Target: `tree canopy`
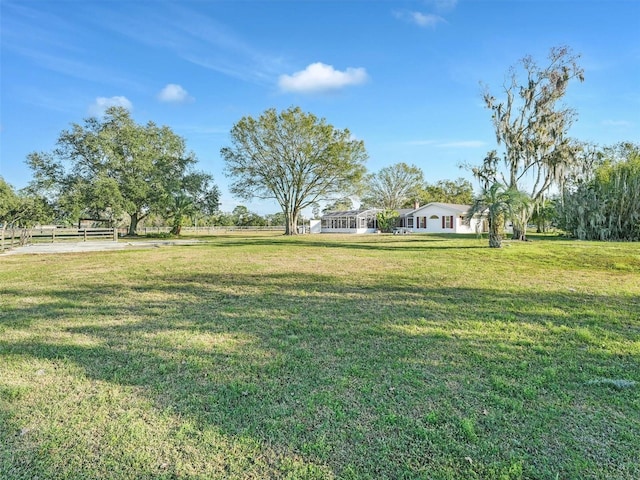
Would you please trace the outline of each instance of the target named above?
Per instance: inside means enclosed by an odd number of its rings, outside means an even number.
[[[407,202],[412,202],[416,200],[424,184],[424,176],[422,170],[414,165],[409,165],[402,162],[383,168],[378,172],[367,176],[365,195],[362,201],[365,204],[388,210],[396,210],[401,208]]]
[[[192,172],[178,179],[178,183],[170,189],[169,200],[166,206],[164,217],[172,221],[172,226],[171,233],[178,236],[185,220],[189,219],[195,224],[198,217],[210,215],[217,211],[219,206],[219,190],[217,186],[213,184],[211,175],[201,172]]]
[[[14,227],[28,227],[41,222],[49,221],[52,217],[53,213],[51,208],[44,198],[34,195],[27,191],[21,191],[17,192],[0,176],[0,225],[4,228],[9,226]]]
[[[354,208],[353,200],[349,197],[344,197],[328,203],[322,210],[323,215],[324,214],[335,211],[344,211],[353,210]]]
[[[12,187],[0,176],[0,223],[3,224],[11,223],[13,217],[13,213],[19,205],[19,198]]]
[[[440,180],[433,184],[425,184],[420,190],[417,196],[419,203],[423,205],[433,202],[449,203],[454,204],[471,204],[473,201],[473,187],[470,181],[463,178],[459,178],[456,180]],[[411,206],[413,202],[404,203],[406,207]]]
[[[223,148],[221,154],[226,163],[226,174],[234,180],[229,187],[232,193],[243,199],[259,198],[277,200],[287,219],[285,234],[292,235],[297,233],[296,224],[302,210],[321,200],[330,200],[338,196],[344,196],[358,189],[365,170],[364,163],[368,157],[363,142],[353,138],[349,130],[339,130],[312,114],[303,112],[299,107],[292,107],[279,113],[274,109],[269,109],[256,119],[250,116],[244,117],[234,125],[231,131],[232,146]]]
[[[502,236],[504,232],[504,224],[507,217],[513,217],[515,211],[519,211],[525,206],[528,201],[527,195],[515,189],[506,187],[502,182],[496,182],[486,188],[475,198],[473,203],[466,215],[465,220],[468,224],[474,216],[486,214],[489,225],[489,246],[492,248],[500,248],[502,244]]]
[[[542,201],[552,185],[561,183],[568,168],[575,160],[581,146],[569,137],[568,132],[576,113],[570,108],[559,104],[572,80],[584,81],[583,70],[578,64],[579,56],[574,54],[568,47],[555,47],[549,52],[548,65],[540,67],[530,55],[520,61],[521,70],[512,67],[503,86],[503,99],[497,99],[486,87],[483,97],[484,103],[491,112],[497,142],[503,149],[502,156],[496,151],[490,152],[482,166],[474,169],[475,176],[485,180],[485,186],[500,180],[510,188],[528,193],[532,200],[530,206],[514,215],[514,238],[524,239],[526,226],[536,204]],[[500,171],[499,163],[504,165],[506,171]],[[524,74],[525,79],[519,80],[520,74]]]
[[[35,174],[30,187],[48,197],[57,207],[60,220],[74,221],[83,216],[114,222],[125,213],[130,217],[129,234],[134,235],[139,222],[151,213],[174,212],[174,218],[182,217],[176,213],[197,197],[209,197],[208,204],[217,203],[217,188],[210,184],[210,177],[204,174],[195,174],[192,169],[196,162],[194,155],[186,152],[185,141],[168,127],[149,122],[145,125],[136,124],[127,110],[121,107],[110,107],[101,119],[95,117],[85,120],[84,125],[75,124],[60,134],[56,148],[50,153],[31,153],[26,161]]]

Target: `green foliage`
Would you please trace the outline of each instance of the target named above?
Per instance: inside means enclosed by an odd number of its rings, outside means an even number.
[[[247,207],[242,205],[240,205],[235,207],[232,213],[232,217],[233,225],[240,226],[264,226],[268,223],[265,218],[253,212],[249,211]]]
[[[17,192],[0,176],[0,224],[4,229],[8,226],[17,227],[29,227],[41,223],[47,223],[53,219],[53,210],[44,198],[31,193],[28,190]]]
[[[399,163],[383,168],[378,172],[370,175],[366,178],[365,194],[361,202],[369,207],[380,208],[390,210],[396,210],[402,207],[405,203],[415,201],[419,194],[420,190],[424,183],[424,176],[422,170],[414,165],[409,165],[405,163]]]
[[[349,197],[343,197],[329,203],[322,209],[322,213],[325,214],[329,212],[338,211],[346,211],[354,209],[353,200]]]
[[[417,199],[422,206],[432,202],[448,203],[465,205],[473,203],[473,187],[471,182],[463,178],[459,178],[455,181],[449,180],[441,180],[433,184],[425,184],[418,194]],[[413,202],[405,203],[404,207],[411,207]]]
[[[142,125],[136,124],[127,110],[121,107],[110,107],[103,118],[88,118],[83,125],[74,124],[60,134],[56,148],[50,153],[31,153],[26,161],[35,174],[30,188],[48,198],[56,207],[60,221],[68,220],[75,221],[82,216],[105,219],[114,222],[125,214],[130,217],[129,234],[135,234],[139,222],[151,213],[168,213],[178,224],[187,212],[185,199],[192,200],[192,206],[199,205],[195,196],[207,194],[203,192],[194,193],[191,177],[199,177],[198,186],[210,183],[210,177],[190,171],[196,161],[194,155],[186,152],[184,140],[165,126],[160,127],[152,122]],[[217,204],[217,191],[214,186],[210,191]]]
[[[284,226],[286,223],[286,218],[283,212],[278,212],[274,213],[265,215],[265,219],[267,223],[267,225],[274,226]]]
[[[299,107],[293,107],[279,113],[274,109],[267,110],[258,119],[248,116],[243,118],[233,126],[231,132],[232,146],[223,148],[221,154],[226,164],[226,174],[234,179],[229,189],[236,195],[243,199],[268,198],[276,200],[287,218],[286,234],[293,235],[297,233],[296,226],[298,217],[303,209],[323,200],[353,192],[358,189],[365,170],[364,163],[367,157],[363,142],[352,138],[348,130],[338,130],[312,114],[303,112]]]
[[[170,190],[167,203],[165,205],[165,217],[172,220],[172,228],[171,233],[175,235],[180,235],[181,229],[185,221],[189,219],[192,223],[196,223],[197,219],[212,214],[218,210],[219,200],[219,191],[218,187],[212,184],[212,177],[202,172],[194,172],[186,175],[181,178],[177,179],[176,184]]]
[[[397,211],[388,209],[381,212],[378,212],[376,217],[378,227],[382,232],[386,233],[390,233],[397,224],[398,218],[399,220],[399,215]]]
[[[171,232],[151,232],[144,234],[145,238],[154,239],[167,239],[174,238],[176,235]]]
[[[543,199],[534,206],[533,213],[530,220],[536,225],[536,233],[544,233],[548,232],[551,226],[557,223],[557,217],[556,200]]]
[[[20,200],[11,185],[10,185],[0,176],[0,223],[4,224],[12,221],[13,217],[13,213],[18,207]]]
[[[528,197],[524,194],[513,188],[508,188],[500,182],[496,182],[474,199],[472,206],[467,213],[465,220],[468,224],[473,217],[486,215],[489,225],[489,246],[493,248],[500,248],[502,244],[502,240],[505,220],[514,218],[525,209],[529,201]]]
[[[580,239],[597,240],[617,240],[640,241],[640,144],[624,143],[615,147],[602,150],[598,164],[590,174],[581,175],[569,183],[564,192],[563,201],[558,204],[559,226],[571,235]]]

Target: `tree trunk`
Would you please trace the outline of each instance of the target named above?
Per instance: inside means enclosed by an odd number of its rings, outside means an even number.
[[[501,248],[501,244],[502,238],[501,240],[501,235],[495,232],[491,231],[489,234],[489,244],[490,248]]]
[[[501,248],[502,236],[503,230],[504,218],[502,214],[498,214],[494,217],[489,219],[489,248]]]
[[[502,248],[502,237],[490,231],[489,236],[489,247],[492,248]]]
[[[526,231],[519,228],[514,225],[513,228],[513,234],[512,239],[514,240],[527,241],[526,235]]]
[[[139,219],[138,218],[138,214],[137,212],[131,215],[130,216],[131,220],[130,222],[128,234],[130,236],[136,236],[137,234],[137,227]]]
[[[178,236],[180,235],[182,226],[182,218],[178,217],[175,217],[174,220],[170,234]]]
[[[285,235],[298,235],[297,226],[297,222],[298,212],[285,212],[286,220],[285,231]]]

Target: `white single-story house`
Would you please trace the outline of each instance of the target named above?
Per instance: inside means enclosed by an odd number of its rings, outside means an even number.
[[[465,217],[471,205],[464,205],[433,202],[414,209],[410,214],[406,216],[407,227],[416,233],[475,233],[488,231],[488,224],[485,218],[479,217],[472,218],[469,224],[465,223]]]
[[[369,209],[329,212],[325,214],[321,217],[321,233],[374,233],[378,231],[377,218],[377,214],[383,210],[373,208]]]
[[[465,217],[471,206],[436,202],[432,202],[423,206],[414,205],[415,208],[398,210],[399,216],[398,226],[403,232],[424,233],[445,233],[468,234],[484,233],[488,232],[488,222],[486,216],[479,216],[472,218],[469,224],[464,223]],[[330,212],[322,216],[320,232],[325,233],[374,233],[378,231],[376,216],[382,209],[371,208],[373,209]],[[506,231],[511,231],[511,224],[507,223]]]
[[[436,202],[431,202],[421,207],[417,204],[411,209],[398,209],[399,217],[397,226],[404,233],[408,232],[419,233],[446,233],[467,234],[488,233],[488,221],[486,215],[474,216],[468,224],[464,223],[465,217],[471,206]],[[370,209],[329,212],[321,217],[320,233],[378,233],[377,215],[382,209],[372,208]],[[505,224],[505,232],[512,233],[513,229],[511,221]]]

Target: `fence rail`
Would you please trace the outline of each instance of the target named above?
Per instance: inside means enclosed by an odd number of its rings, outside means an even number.
[[[33,243],[53,242],[70,240],[81,241],[88,241],[96,239],[117,241],[119,236],[125,236],[128,232],[127,228],[78,228],[56,227],[22,228],[10,228],[2,227],[0,231],[0,252],[15,247]],[[196,227],[182,227],[182,234],[213,234],[221,232],[246,231],[285,231],[285,226],[200,226]],[[158,233],[169,233],[172,227],[139,227],[138,234],[144,235]]]
[[[16,246],[20,246],[33,243],[39,243],[72,240],[85,242],[96,239],[118,241],[118,230],[113,228],[67,228],[49,227],[47,228],[37,228],[27,229],[23,228],[7,229],[3,228],[0,232],[0,252]]]
[[[235,231],[285,231],[285,226],[199,226],[197,227],[182,227],[181,232],[183,234],[210,234],[218,232]],[[137,231],[139,235],[143,235],[157,233],[168,233],[171,231],[171,227],[139,227]],[[127,234],[127,229],[119,229],[122,234]]]

